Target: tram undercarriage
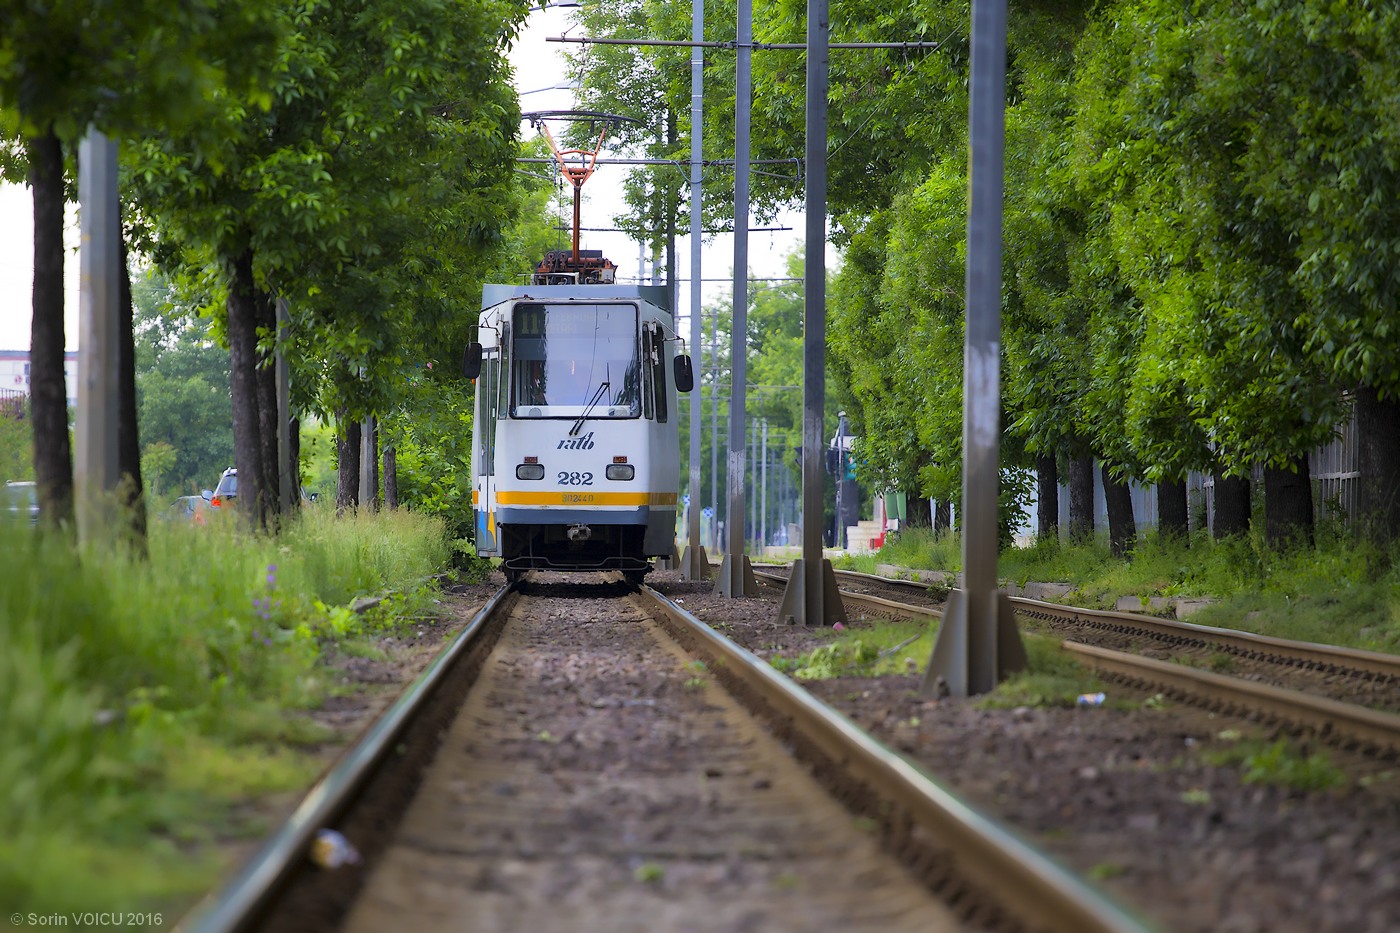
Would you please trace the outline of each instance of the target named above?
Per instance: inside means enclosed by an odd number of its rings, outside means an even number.
[[[651,568],[650,562],[637,556],[645,552],[643,545],[647,529],[645,525],[514,525],[502,524],[499,528],[503,566],[508,579],[514,580],[526,571],[533,569],[546,569],[569,572],[615,570],[623,571],[629,580],[639,581]]]

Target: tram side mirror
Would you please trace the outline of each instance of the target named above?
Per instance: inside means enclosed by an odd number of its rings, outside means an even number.
[[[479,342],[473,341],[468,344],[465,352],[463,362],[463,375],[468,379],[476,379],[480,374],[482,366],[482,347]]]
[[[694,379],[691,358],[688,354],[676,355],[673,361],[675,383],[679,392],[683,393],[692,391],[694,384]]]

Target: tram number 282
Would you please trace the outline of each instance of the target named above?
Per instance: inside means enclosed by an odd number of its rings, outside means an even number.
[[[593,485],[594,477],[591,472],[566,472],[559,472],[557,481],[560,485],[571,486],[589,486]]]

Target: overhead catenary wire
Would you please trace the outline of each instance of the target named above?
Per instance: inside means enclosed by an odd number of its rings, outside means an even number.
[[[735,41],[710,41],[639,39],[615,39],[559,36],[561,37],[548,37],[546,41],[586,45],[590,44],[599,45],[711,48],[725,50],[747,49],[751,50],[806,51],[807,43],[776,43],[758,42],[742,43]],[[941,43],[917,40],[898,42],[870,43],[830,43],[828,48],[851,50],[878,49],[913,50],[918,49],[935,49],[941,47]]]

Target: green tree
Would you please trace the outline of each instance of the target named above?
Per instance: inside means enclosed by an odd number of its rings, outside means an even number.
[[[153,137],[142,146],[130,166],[149,217],[174,249],[156,251],[162,263],[192,279],[204,274],[225,299],[224,336],[230,348],[234,438],[245,514],[258,527],[273,521],[277,504],[275,408],[270,366],[262,365],[274,344],[274,295],[289,299],[294,323],[286,351],[318,409],[354,418],[389,409],[406,364],[417,360],[476,303],[461,287],[464,271],[491,251],[507,214],[517,114],[502,48],[525,12],[521,5],[493,0],[420,0],[353,7],[315,0],[281,10],[287,39],[279,49],[268,100],[257,101],[226,95],[217,132]]]
[[[148,480],[153,490],[157,487],[172,495],[196,494],[205,489],[212,489],[223,470],[234,464],[229,393],[228,354],[214,343],[209,319],[197,316],[191,308],[174,306],[175,293],[156,273],[149,271],[133,287],[136,309],[136,372],[139,413],[143,443],[143,455],[159,473]],[[167,452],[152,458],[155,449]]]
[[[38,5],[7,4],[0,12],[0,137],[6,144],[5,174],[12,179],[26,177],[35,195],[35,275],[31,348],[36,477],[46,522],[62,523],[72,518],[72,471],[63,370],[63,223],[66,147],[71,151],[89,125],[117,139],[141,136],[167,126],[190,125],[204,118],[209,97],[228,87],[244,87],[258,72],[273,34],[268,13],[272,0],[200,1],[186,3],[136,2],[116,6],[81,0]]]

